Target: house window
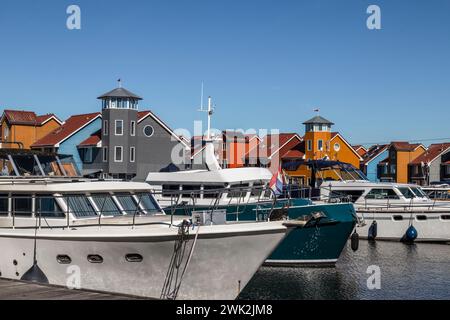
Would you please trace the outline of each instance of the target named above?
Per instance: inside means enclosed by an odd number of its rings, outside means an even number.
[[[108,160],[108,147],[103,147],[103,162],[107,162]]]
[[[130,147],[130,162],[135,162],[135,147]]]
[[[318,140],[318,149],[319,151],[323,151],[323,140],[319,139],[321,140]]]
[[[150,125],[148,125],[144,127],[143,131],[146,137],[150,137],[153,136],[154,132],[154,128]]]
[[[307,151],[312,151],[312,140],[307,140]]]
[[[131,136],[135,136],[136,123],[135,121],[131,121],[130,126],[130,134]]]
[[[103,135],[107,136],[109,131],[108,128],[109,130],[108,125],[108,120],[104,120],[103,125]]]
[[[123,147],[121,146],[115,146],[114,159],[115,162],[123,162]]]
[[[123,120],[115,120],[115,135],[123,135]]]
[[[334,145],[334,149],[336,152],[340,151],[340,147],[341,148],[339,143],[335,143]]]
[[[92,160],[93,156],[93,152],[92,148],[85,148],[84,151],[84,162],[87,163],[92,163],[93,159]]]
[[[7,140],[9,135],[9,128],[5,123],[4,132],[4,140]]]

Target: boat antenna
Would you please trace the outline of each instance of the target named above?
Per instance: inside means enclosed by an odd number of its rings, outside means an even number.
[[[211,140],[211,118],[214,112],[214,109],[212,105],[212,99],[210,95],[208,98],[208,105],[207,109],[204,109],[203,106],[203,100],[204,86],[202,81],[201,92],[201,105],[199,110],[197,111],[203,112],[207,112],[208,117],[207,128],[207,141]]]

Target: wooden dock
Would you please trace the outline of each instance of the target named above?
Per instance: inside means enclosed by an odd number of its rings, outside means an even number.
[[[44,285],[33,283],[0,279],[0,300],[129,300],[137,298],[123,296],[112,294],[89,291],[77,290],[72,290],[65,288],[48,285]]]

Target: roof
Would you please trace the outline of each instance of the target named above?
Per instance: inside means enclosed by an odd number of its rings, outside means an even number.
[[[293,139],[296,138],[300,141],[303,139],[296,133],[281,133],[279,134],[270,134],[264,137],[260,144],[249,150],[245,156],[247,159],[251,155],[259,157],[264,157],[271,158],[275,154],[285,145]],[[256,154],[253,155],[255,148],[257,148]],[[260,156],[260,152],[263,152],[263,155]]]
[[[37,116],[35,112],[31,111],[15,110],[4,110],[3,117],[5,117],[10,124],[15,125],[26,125],[39,126],[44,124],[52,118],[54,118],[58,123],[62,124],[61,120],[60,120],[53,114],[49,114]]]
[[[411,162],[409,163],[412,164],[431,163],[443,154],[447,152],[450,152],[450,143],[441,143],[437,144],[434,144],[430,145],[426,152],[421,155],[415,159]]]
[[[93,121],[101,116],[100,111],[95,113],[85,114],[71,116],[62,126],[54,130],[42,138],[37,141],[31,146],[32,148],[41,147],[45,147],[49,146],[54,147],[58,147],[60,143],[64,141]]]
[[[271,171],[265,168],[252,167],[243,168],[223,169],[214,171],[202,170],[190,170],[166,173],[158,172],[150,172],[145,181],[151,185],[156,185],[170,183],[202,184],[223,184],[227,183],[234,184],[232,183],[240,184],[244,182],[261,181],[269,182],[272,177]]]
[[[142,98],[135,94],[131,92],[124,88],[120,87],[119,87],[102,95],[98,97],[98,99],[113,98],[133,98],[137,100],[142,100]]]
[[[285,159],[302,159],[305,155],[305,153],[304,153],[299,150],[289,150],[280,158]]]
[[[304,125],[309,124],[324,124],[335,125],[332,122],[320,116],[316,116],[311,119],[303,123]]]
[[[79,147],[98,146],[101,142],[101,130],[99,130],[97,131],[85,140],[81,142],[78,146]]]
[[[375,159],[380,155],[387,149],[389,145],[385,144],[383,145],[375,145],[370,147],[364,157],[363,164],[367,164],[374,160]]]
[[[425,148],[422,144],[418,143],[414,144],[410,144],[409,142],[399,141],[395,141],[391,143],[391,146],[395,148],[398,151],[413,151],[419,147],[421,146]]]

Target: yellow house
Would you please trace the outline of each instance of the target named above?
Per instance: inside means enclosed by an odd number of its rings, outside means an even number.
[[[0,121],[0,128],[1,136],[0,143],[2,148],[25,149],[29,149],[32,144],[52,131],[62,125],[62,122],[53,114],[38,116],[33,112],[29,111],[5,110]]]
[[[359,169],[361,160],[363,160],[356,150],[348,143],[342,135],[337,132],[332,132],[332,127],[334,123],[320,116],[317,116],[303,123],[305,126],[305,135],[303,139],[304,155],[301,160],[325,160],[338,161],[348,163]],[[292,179],[297,179],[300,183],[309,184],[311,176],[310,170],[305,166],[299,166],[290,170],[285,170],[285,173]],[[334,172],[330,171],[321,173],[325,179],[327,177],[337,178]],[[300,159],[286,159],[286,162]]]
[[[378,164],[378,174],[381,181],[394,181],[400,183],[408,183],[408,168],[410,163],[427,151],[426,147],[420,143],[412,144],[402,141],[394,141],[389,147],[389,157]]]

